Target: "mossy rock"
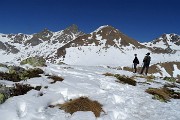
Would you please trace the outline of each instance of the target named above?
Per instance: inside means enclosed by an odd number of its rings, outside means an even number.
[[[7,68],[7,65],[0,63],[0,67],[4,67]]]
[[[33,66],[34,67],[40,66],[41,67],[46,66],[46,60],[42,57],[30,57],[26,59],[21,61],[20,63],[21,65],[28,64]]]
[[[7,99],[11,96],[11,88],[9,87],[5,87],[7,86],[0,85],[0,104],[4,103],[6,100]]]
[[[0,93],[0,104],[1,104],[5,101],[5,97],[4,94]]]
[[[23,68],[18,66],[8,66],[9,72],[9,74],[20,74],[24,72],[25,71],[27,71]]]
[[[0,72],[0,79],[9,80],[9,81],[18,82],[22,80],[24,80],[36,77],[42,77],[38,74],[43,74],[44,72],[42,69],[38,68],[31,69],[25,70],[24,68],[18,67],[10,67],[9,73],[6,73]]]
[[[117,81],[123,83],[128,84],[134,86],[136,86],[136,81],[135,80],[128,77],[119,75],[120,74],[115,74],[114,77],[115,77],[120,81]]]
[[[162,79],[170,82],[176,82],[176,78],[172,77],[165,77]]]

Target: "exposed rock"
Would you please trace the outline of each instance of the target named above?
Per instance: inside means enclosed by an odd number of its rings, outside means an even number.
[[[28,79],[36,77],[42,77],[38,74],[43,74],[44,72],[44,71],[38,68],[30,69],[26,70],[23,68],[16,66],[9,66],[8,69],[9,67],[9,71],[8,73],[0,72],[0,79],[7,80],[15,82],[19,82],[19,81]]]
[[[26,35],[21,33],[17,34],[8,34],[7,37],[8,38],[12,40],[12,43],[16,43],[23,44],[24,41],[30,37],[30,35]]]
[[[11,96],[12,90],[11,92],[11,88],[7,87],[4,86],[0,84],[0,104],[4,103],[6,100],[7,99]]]
[[[7,68],[8,66],[2,63],[0,63],[0,67],[4,67]]]
[[[4,94],[0,93],[0,104],[1,104],[5,101],[5,97]]]
[[[38,66],[46,66],[46,61],[43,57],[39,57],[35,56],[37,57],[30,57],[24,60],[22,60],[20,64],[22,65],[27,64],[29,64],[35,67]]]
[[[4,44],[4,43],[0,41],[0,49],[2,50],[6,50],[7,48]]]
[[[40,40],[36,37],[34,36],[29,40],[28,40],[23,44],[27,45],[30,44],[28,45],[35,46],[39,44],[42,43],[42,40]]]
[[[69,27],[62,31],[61,31],[59,36],[54,36],[54,40],[53,41],[52,40],[53,44],[59,42],[60,43],[64,43],[64,44],[69,42],[80,36],[84,35],[84,33],[80,31],[77,25],[74,24],[70,26]]]

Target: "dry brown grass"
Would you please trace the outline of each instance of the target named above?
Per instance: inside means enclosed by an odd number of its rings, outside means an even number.
[[[166,89],[162,88],[148,88],[146,91],[146,92],[155,96],[153,97],[161,101],[165,102],[170,101],[170,95],[168,91]],[[158,99],[157,97],[158,95]]]
[[[108,76],[114,76],[114,74],[110,73],[106,72],[108,73],[104,73],[103,75]]]
[[[56,83],[58,81],[62,82],[64,79],[64,78],[57,76],[54,75],[52,76],[47,77],[54,80],[54,81],[50,83]]]
[[[130,72],[133,72],[134,69],[129,67],[123,67],[123,70],[125,70],[125,71],[130,71]],[[138,68],[137,68],[138,69]],[[137,70],[138,71],[138,70]]]
[[[118,82],[127,84],[131,85],[136,86],[136,81],[134,79],[124,76],[122,76],[118,74],[115,74],[117,75],[113,75],[118,79]]]
[[[93,101],[89,99],[86,97],[81,97],[76,99],[75,99],[60,105],[59,104],[60,108],[60,109],[65,110],[65,112],[72,114],[78,111],[91,111],[96,115],[94,116],[99,117],[101,112],[103,112],[102,105],[96,101]]]
[[[176,92],[172,89],[167,88],[167,86],[162,87],[164,88],[148,88],[146,91],[146,92],[155,96],[153,98],[157,99],[163,102],[171,101],[170,100],[171,98],[178,99],[180,99],[180,93]]]

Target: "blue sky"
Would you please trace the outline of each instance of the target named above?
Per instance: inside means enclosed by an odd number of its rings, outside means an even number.
[[[154,39],[164,33],[173,33],[180,34],[180,0],[2,0],[0,3],[0,33],[23,33],[30,34],[38,32],[45,28],[47,28],[52,31],[56,31],[64,29],[72,24],[78,25],[80,30],[87,33],[91,32],[103,25],[110,25],[118,29],[125,34],[141,42],[150,41]]]

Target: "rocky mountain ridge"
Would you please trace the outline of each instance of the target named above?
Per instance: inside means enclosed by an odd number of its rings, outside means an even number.
[[[155,65],[157,66],[161,63],[167,63],[165,64],[176,62],[176,65],[178,65],[180,61],[180,46],[179,42],[180,40],[180,36],[176,34],[164,34],[158,38],[150,42],[145,43],[141,43],[128,36],[121,32],[117,29],[113,27],[108,25],[102,26],[90,33],[86,34],[80,31],[76,25],[72,25],[64,30],[53,32],[47,29],[45,29],[41,32],[30,35],[20,33],[18,34],[0,34],[0,53],[2,57],[1,62],[15,62],[19,63],[23,60],[29,57],[40,56],[46,59],[47,62],[56,63],[63,62],[67,64],[78,65],[108,65],[125,67],[131,67],[135,52],[137,54],[141,64],[142,64],[142,60],[146,53],[150,51],[152,58],[151,65]],[[161,72],[163,71],[159,65],[158,70],[160,75],[165,75]],[[154,74],[156,71],[157,67],[153,67],[155,72],[151,72]],[[173,64],[169,64],[171,68],[175,66]],[[177,75],[171,73],[170,76]],[[168,67],[164,68],[168,70]],[[171,70],[177,70],[176,68]]]

